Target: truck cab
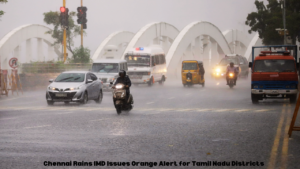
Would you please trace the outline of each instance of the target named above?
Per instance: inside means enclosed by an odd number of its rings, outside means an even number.
[[[297,61],[297,46],[285,45],[280,46],[272,46],[252,47],[252,62],[250,62],[248,66],[252,68],[251,83],[251,95],[252,103],[256,104],[257,103],[264,98],[289,98],[290,102],[292,103],[296,102],[298,90],[298,84]],[[268,51],[262,51],[258,56],[254,57],[254,48],[267,48],[271,49]],[[276,50],[277,51],[272,51],[272,47]],[[287,50],[292,49],[294,50]]]

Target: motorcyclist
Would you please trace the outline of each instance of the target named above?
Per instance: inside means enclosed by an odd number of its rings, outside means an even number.
[[[131,86],[131,82],[130,78],[126,75],[126,71],[122,70],[119,72],[119,76],[116,80],[113,87],[114,88],[116,84],[120,83],[125,85],[126,95],[127,99],[129,98],[130,94],[130,89],[129,89]]]
[[[203,65],[203,63],[200,63],[199,66],[199,73],[201,76],[201,80],[205,79],[204,78],[205,71]]]
[[[237,76],[239,71],[238,68],[234,67],[234,63],[232,62],[230,62],[230,66],[227,67],[226,74],[227,85],[229,85],[229,80],[228,75],[229,73],[233,73],[235,74],[234,78],[235,77],[234,81],[234,85],[236,85]]]

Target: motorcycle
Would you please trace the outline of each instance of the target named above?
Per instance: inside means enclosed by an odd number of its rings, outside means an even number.
[[[130,95],[127,100],[125,85],[120,83],[119,83],[112,87],[114,89],[113,92],[113,101],[118,115],[119,114],[120,114],[122,110],[126,111],[130,111],[133,107],[133,98],[131,94]]]
[[[228,79],[228,84],[231,89],[235,84],[236,74],[234,73],[228,73],[227,78],[228,76],[229,81]]]

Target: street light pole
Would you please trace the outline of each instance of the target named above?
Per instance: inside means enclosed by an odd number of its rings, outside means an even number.
[[[283,0],[283,19],[284,33],[284,46],[286,43],[286,15],[285,4],[285,0]]]

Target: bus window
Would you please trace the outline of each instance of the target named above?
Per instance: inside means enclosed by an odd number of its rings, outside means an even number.
[[[151,61],[152,62],[152,66],[155,66],[156,65],[155,60],[155,56],[150,57],[152,58]]]

